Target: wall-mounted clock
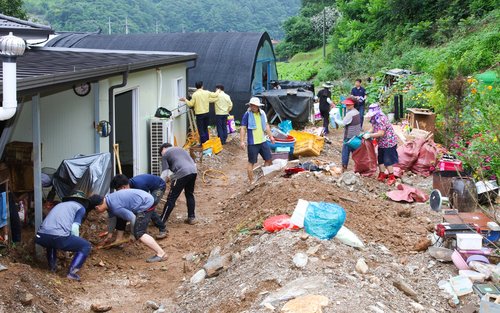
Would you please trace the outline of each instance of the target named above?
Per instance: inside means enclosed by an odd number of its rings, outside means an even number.
[[[76,95],[83,97],[89,94],[91,90],[91,84],[88,82],[80,84],[78,84],[73,86],[73,89]]]

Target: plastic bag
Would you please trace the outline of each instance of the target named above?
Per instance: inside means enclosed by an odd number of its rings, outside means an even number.
[[[410,170],[418,158],[419,156],[420,149],[425,142],[425,140],[421,139],[417,139],[408,142],[402,146],[397,148],[398,156],[399,160],[398,167],[405,171]]]
[[[292,122],[290,120],[284,120],[278,124],[279,129],[285,133],[288,134],[292,129],[293,131]]]
[[[359,173],[364,176],[370,176],[374,175],[377,171],[378,164],[377,157],[375,152],[375,148],[371,142],[362,138],[362,142],[360,147],[352,153],[352,158],[354,162],[354,172]]]
[[[438,149],[434,141],[430,140],[422,145],[419,151],[418,157],[416,161],[411,168],[412,172],[427,177],[431,175],[431,167],[435,166],[438,153]]]
[[[338,232],[335,237],[337,239],[344,244],[355,248],[363,248],[364,246],[363,242],[360,240],[358,236],[351,231],[346,227],[342,226]]]
[[[338,204],[322,202],[309,202],[309,204],[304,221],[304,227],[307,233],[320,239],[328,240],[334,237],[340,229],[345,221],[346,215],[345,210],[340,206]]]
[[[276,232],[285,229],[298,229],[298,227],[292,224],[291,225],[290,217],[291,216],[285,215],[272,216],[265,220],[263,224],[264,229],[269,232]]]

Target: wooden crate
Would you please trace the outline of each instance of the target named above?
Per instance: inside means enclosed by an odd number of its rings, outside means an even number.
[[[10,187],[11,191],[16,192],[30,192],[34,190],[33,166],[27,165],[10,165]]]
[[[5,156],[5,162],[8,164],[32,164],[33,156],[33,144],[30,142],[23,142],[15,141],[9,143],[6,145],[4,154]]]
[[[413,108],[408,108],[407,110],[409,113],[409,121],[410,125],[413,129],[417,129],[426,131],[430,132],[434,134],[435,130],[435,124],[436,114],[431,111],[427,109]]]

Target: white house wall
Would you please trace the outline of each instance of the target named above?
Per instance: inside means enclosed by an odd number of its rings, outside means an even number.
[[[48,96],[42,96],[40,100],[41,116],[42,166],[57,168],[63,159],[70,158],[77,154],[91,154],[99,151],[95,151],[95,131],[93,127],[94,119],[94,88],[90,94],[84,97],[77,96],[71,89]],[[114,90],[115,95],[130,90],[137,89],[138,111],[138,122],[137,139],[138,155],[137,166],[139,173],[147,173],[149,169],[149,141],[148,120],[153,117],[157,109],[158,97],[158,78],[156,69],[131,73],[125,87]],[[186,64],[179,64],[161,68],[162,82],[163,86],[162,90],[161,105],[170,110],[177,108],[178,104],[176,92],[178,78],[183,78],[183,91],[186,87]],[[31,101],[26,101],[16,124],[11,141],[23,141],[32,142],[32,110]],[[99,81],[99,120],[108,120],[108,87],[122,82],[122,75]],[[174,132],[178,145],[182,146],[186,139],[186,114],[176,117],[174,123]],[[99,138],[100,152],[109,152],[109,138]]]
[[[40,116],[42,151],[42,167],[48,167],[57,168],[63,159],[71,158],[77,154],[90,154],[94,153],[94,140],[93,117],[94,113],[93,98],[92,92],[85,97],[79,97],[71,90],[67,90],[62,92],[48,96],[40,98]],[[12,141],[21,141],[32,142],[32,104],[30,100],[24,103],[22,111],[13,133]]]

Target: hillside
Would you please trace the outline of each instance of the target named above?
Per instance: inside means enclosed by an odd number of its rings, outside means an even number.
[[[29,16],[41,22],[49,23],[55,29],[59,31],[96,31],[101,28],[103,32],[109,32],[109,22],[111,22],[111,33],[125,33],[126,18],[129,33],[179,32],[202,31],[268,31],[273,38],[283,38],[283,32],[281,25],[284,20],[296,14],[300,7],[300,0],[283,0],[271,1],[257,0],[251,1],[237,0],[233,1],[225,0],[204,1],[198,0],[180,0],[176,1],[162,0],[24,0],[24,6]]]

